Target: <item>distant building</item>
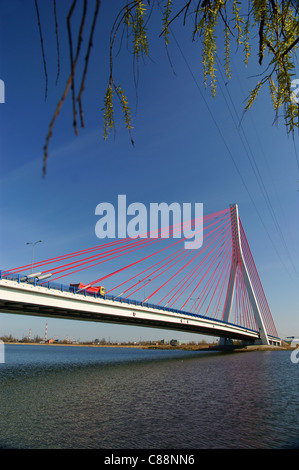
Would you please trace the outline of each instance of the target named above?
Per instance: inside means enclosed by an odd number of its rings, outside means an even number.
[[[298,347],[299,345],[299,337],[290,336],[292,337],[288,337],[287,336],[286,341],[291,344],[289,345],[292,347]]]

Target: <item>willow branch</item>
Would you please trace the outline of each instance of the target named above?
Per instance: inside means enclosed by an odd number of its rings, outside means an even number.
[[[57,58],[57,70],[56,85],[57,85],[60,73],[60,48],[59,43],[58,24],[57,15],[56,4],[56,0],[53,0],[54,17],[55,23],[55,30],[56,40]]]
[[[73,51],[72,38],[70,21],[75,7],[76,3],[77,0],[73,0],[73,2],[69,11],[67,18],[67,23],[68,37],[69,43],[70,59],[71,71],[73,68]],[[76,114],[75,95],[74,84],[74,80],[73,78],[71,83],[72,95],[73,116],[73,124],[76,136],[77,134],[78,136],[78,131],[76,123]]]
[[[167,28],[169,27],[174,20],[180,16],[182,12],[186,9],[186,11],[184,17],[184,21],[185,23],[186,14],[190,6],[191,2],[191,0],[189,0],[182,8],[168,23],[162,31],[160,35],[161,37]]]
[[[112,81],[112,77],[113,61],[112,54],[114,43],[116,36],[121,24],[125,17],[136,5],[136,0],[133,0],[122,8],[119,12],[115,20],[111,29],[110,36],[109,50],[110,60],[110,71],[109,84],[111,85]]]
[[[293,47],[299,42],[299,37],[296,37],[298,38],[294,41],[293,42],[281,55],[281,57],[285,57],[283,56],[285,55],[289,52],[290,52]]]
[[[101,0],[96,0],[96,5],[90,34],[87,52],[85,59],[85,64],[80,87],[79,92],[77,99],[79,107],[80,117],[81,123],[81,127],[84,127],[83,112],[81,97],[84,90],[85,80],[86,77],[89,60],[90,55],[90,51],[93,44],[93,36],[97,19],[98,14],[100,6]]]
[[[82,34],[84,26],[85,16],[85,11],[84,9],[82,16],[77,46],[76,55],[72,63],[72,67],[65,89],[61,98],[57,105],[55,112],[50,123],[48,132],[46,137],[46,141],[44,147],[43,171],[43,177],[46,173],[46,168],[48,156],[48,148],[51,136],[53,131],[54,125],[58,116],[62,105],[65,100],[70,88],[70,87],[74,80],[75,71],[80,51],[81,45],[83,39]],[[77,0],[74,0],[73,4],[71,8],[73,7]],[[71,9],[70,12],[71,14]]]
[[[35,0],[35,5],[37,16],[40,39],[42,54],[43,63],[45,76],[45,100],[47,99],[48,81],[47,69],[46,64],[45,54],[43,40],[42,30],[40,20],[39,10],[37,2],[37,0]]]
[[[265,15],[263,14],[260,24],[259,33],[259,64],[262,65],[263,57],[263,41],[264,43],[263,32],[265,19]]]

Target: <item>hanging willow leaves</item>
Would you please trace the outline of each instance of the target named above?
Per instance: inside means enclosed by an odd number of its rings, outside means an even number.
[[[104,105],[104,138],[105,140],[112,129],[113,129],[114,125],[114,120],[113,99],[113,91],[111,85],[109,85],[106,92],[105,96]]]
[[[159,3],[162,19],[162,36],[167,46],[171,43],[171,33],[170,26],[181,17],[184,27],[187,23],[186,18],[190,18],[192,26],[192,38],[200,41],[202,45],[202,55],[203,81],[210,90],[213,97],[217,95],[217,79],[216,58],[218,54],[218,45],[224,44],[223,66],[227,79],[231,79],[230,55],[231,47],[234,42],[238,46],[242,46],[245,66],[249,65],[250,56],[255,50],[260,66],[265,65],[265,71],[252,90],[246,104],[244,112],[248,111],[256,100],[264,84],[268,82],[275,115],[277,120],[279,107],[283,107],[286,127],[288,132],[293,132],[298,125],[298,106],[294,106],[292,99],[291,81],[294,68],[295,54],[299,41],[299,19],[297,2],[279,2],[275,0],[251,0],[241,2],[237,0],[205,0],[194,2],[185,0],[183,6],[181,1],[165,0]],[[139,58],[141,49],[140,45],[144,43],[142,54],[148,54],[148,39],[143,28],[138,30],[138,24],[144,25],[145,18],[148,12],[143,1],[127,2],[127,8],[131,11],[136,9],[135,13],[131,15],[130,27],[134,30],[134,44],[133,55]],[[224,28],[220,29],[220,23],[224,23]],[[264,64],[267,52],[268,62]],[[152,1],[152,8],[156,2]]]
[[[128,0],[123,3],[109,2],[109,7],[115,10],[114,21],[111,28],[109,49],[110,59],[107,89],[103,99],[104,136],[105,140],[115,126],[114,97],[118,97],[126,128],[129,132],[132,141],[132,120],[129,100],[124,90],[114,83],[123,82],[122,77],[116,79],[114,74],[122,72],[117,71],[116,63],[123,41],[123,36],[127,38],[126,49],[130,49],[135,66],[139,64],[140,58],[145,59],[149,56],[150,46],[150,37],[160,35],[168,49],[172,38],[171,25],[176,23],[190,29],[191,41],[197,40],[201,47],[201,58],[204,82],[214,98],[217,93],[217,79],[216,58],[219,65],[218,56],[222,57],[222,65],[228,81],[231,77],[230,57],[232,46],[242,55],[245,66],[249,67],[251,61],[260,65],[262,71],[251,92],[245,107],[245,112],[253,105],[262,89],[268,90],[271,98],[276,119],[280,110],[284,117],[287,133],[293,132],[298,126],[298,106],[292,93],[292,81],[295,77],[296,53],[299,43],[299,2],[290,0],[249,0],[245,1],[231,0]],[[72,93],[73,115],[73,125],[76,133],[76,108],[78,104],[81,122],[83,128],[83,107],[82,98],[93,38],[101,1],[97,0],[72,0],[66,18],[60,19],[56,7],[56,1],[52,0],[50,15],[54,10],[55,32],[55,46],[59,52],[58,24],[61,32],[62,24],[67,25],[70,33],[73,11],[84,5],[80,27],[75,38],[69,35],[69,46],[71,62],[71,71],[67,83],[49,126],[44,152],[44,170],[47,162],[49,143],[57,117],[70,89]],[[88,51],[85,56],[84,70],[80,73],[79,59],[84,43],[86,11],[90,4],[92,9],[92,24],[88,33]],[[46,92],[49,86],[42,29],[42,19],[39,13],[38,0],[35,1],[38,29],[40,38],[44,68],[46,75]],[[81,85],[78,97],[74,98],[75,82],[79,72],[81,76]],[[158,14],[161,18],[160,30],[156,31],[157,22],[151,22]],[[61,75],[61,61],[58,56],[58,71]],[[73,44],[77,46],[73,52]],[[267,82],[269,87],[263,87]],[[155,8],[157,15],[153,14]]]
[[[246,111],[251,107],[253,103],[256,99],[261,88],[262,84],[262,82],[258,82],[256,86],[252,91],[250,95],[250,97],[246,105],[245,111]]]
[[[164,7],[163,16],[162,20],[163,26],[162,34],[165,40],[165,45],[167,46],[170,41],[169,39],[170,33],[169,26],[169,22],[171,15],[173,4],[172,0],[167,0],[166,3],[166,5]]]

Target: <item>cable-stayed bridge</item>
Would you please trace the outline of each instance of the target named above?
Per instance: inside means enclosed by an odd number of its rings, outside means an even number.
[[[79,320],[161,328],[220,337],[220,344],[227,344],[232,338],[257,344],[276,345],[280,342],[259,276],[239,217],[237,204],[228,209],[202,217],[200,227],[203,237],[202,247],[195,249],[184,249],[185,238],[181,237],[182,222],[163,229],[153,237],[129,238],[111,241],[98,246],[30,264],[0,271],[0,311],[10,313]],[[100,273],[99,277],[84,283],[80,282],[82,276],[92,272]]]

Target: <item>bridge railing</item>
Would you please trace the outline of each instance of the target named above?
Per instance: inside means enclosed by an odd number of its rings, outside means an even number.
[[[39,280],[36,278],[29,278],[25,275],[18,273],[10,273],[6,274],[6,272],[0,269],[0,280],[6,279],[35,286],[41,286],[53,290],[57,290],[61,292],[67,292],[82,296],[109,300],[132,305],[140,306],[153,309],[186,315],[197,318],[201,318],[205,320],[212,320],[221,324],[229,324],[222,320],[214,318],[210,318],[206,316],[190,312],[159,305],[149,303],[133,299],[125,298],[118,296],[114,296],[110,294],[101,295],[95,292],[91,292],[86,289],[82,290],[70,285],[66,285],[52,281]],[[231,325],[249,331],[256,333],[257,331],[252,329],[246,328],[240,325],[229,323]]]

